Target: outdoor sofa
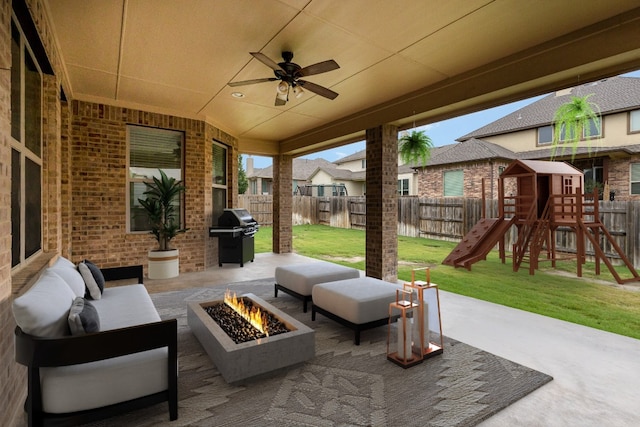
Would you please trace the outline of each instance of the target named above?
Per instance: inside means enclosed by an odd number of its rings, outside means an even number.
[[[15,332],[15,357],[17,362],[28,367],[28,395],[25,405],[29,425],[75,425],[104,418],[130,410],[168,401],[170,421],[177,419],[177,319],[161,320],[143,283],[143,266],[135,266],[100,270],[88,262],[81,271],[70,261],[61,257],[43,271],[38,279],[25,293],[14,300],[12,307],[17,326]],[[139,284],[104,287],[105,281],[135,278]]]

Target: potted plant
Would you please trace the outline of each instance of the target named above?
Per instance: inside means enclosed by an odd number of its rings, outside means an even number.
[[[399,140],[400,145],[399,148],[400,157],[404,164],[412,164],[416,165],[422,160],[422,166],[426,166],[427,161],[430,157],[430,151],[433,146],[432,140],[425,134],[425,131],[414,131],[404,133]]]
[[[171,240],[179,234],[189,230],[180,226],[179,213],[177,209],[177,203],[181,193],[186,190],[181,181],[166,175],[165,171],[159,170],[160,178],[153,176],[153,182],[145,183],[146,187],[144,194],[146,198],[138,200],[147,215],[151,231],[158,243],[158,249],[149,251],[149,279],[176,277],[179,273],[179,253],[177,249],[172,249],[169,245]]]
[[[572,97],[570,101],[560,106],[556,111],[553,119],[554,129],[552,158],[555,157],[558,148],[558,144],[572,144],[573,153],[572,157],[575,156],[578,144],[584,137],[588,142],[592,134],[592,123],[595,127],[598,135],[600,134],[600,108],[588,99],[594,94],[590,94],[582,97]],[[562,154],[567,146],[563,145]]]

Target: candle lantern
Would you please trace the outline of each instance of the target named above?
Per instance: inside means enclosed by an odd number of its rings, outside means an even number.
[[[396,291],[396,301],[389,304],[389,322],[387,344],[387,359],[405,368],[413,366],[422,362],[423,357],[419,347],[414,344],[420,340],[420,331],[415,322],[417,313],[418,305],[416,297],[416,292],[410,287],[406,286]]]
[[[414,343],[419,347],[418,353],[422,354],[423,358],[427,358],[443,353],[443,339],[440,312],[440,307],[438,286],[430,281],[430,268],[426,268],[416,269],[412,270],[412,278],[411,283],[405,283],[405,287],[415,291],[417,302],[416,300],[417,307],[414,321],[417,325],[419,340]],[[419,280],[415,280],[415,272],[421,270],[425,270],[425,281]]]

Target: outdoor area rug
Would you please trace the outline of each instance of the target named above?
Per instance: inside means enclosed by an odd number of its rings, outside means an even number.
[[[302,313],[302,302],[282,292],[274,299],[274,278],[218,286],[197,288],[151,295],[161,318],[179,318],[179,419],[169,423],[168,407],[165,403],[92,424],[91,426],[373,426],[472,426],[488,418],[551,380],[550,376],[445,337],[444,353],[405,370],[386,359],[387,326],[362,332],[360,346],[354,346],[352,331],[318,314],[315,321],[311,322],[311,313]],[[311,360],[241,386],[227,384],[188,327],[186,315],[187,302],[221,300],[226,289],[241,293],[252,293],[262,298],[315,330],[316,356]],[[442,327],[446,337],[446,325]]]

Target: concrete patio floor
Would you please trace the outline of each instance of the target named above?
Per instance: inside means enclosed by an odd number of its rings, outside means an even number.
[[[553,376],[554,380],[482,423],[484,427],[493,426],[640,426],[640,340],[634,339],[459,295],[440,291],[443,333],[452,338]],[[223,285],[234,282],[273,277],[276,266],[309,262],[313,259],[294,254],[256,254],[255,262],[243,266],[226,264],[222,267],[213,267],[203,272],[182,274],[177,279],[157,280],[146,279],[145,284],[151,293],[202,286]]]

